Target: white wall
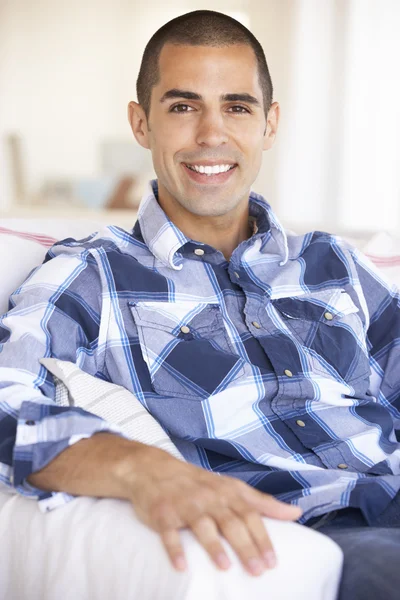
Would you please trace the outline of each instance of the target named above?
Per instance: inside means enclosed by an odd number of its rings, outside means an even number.
[[[277,152],[274,158],[274,170],[268,174],[275,182],[274,197],[279,198],[279,208],[282,218],[290,221],[324,223],[329,222],[330,209],[337,196],[335,175],[338,167],[339,155],[336,151],[339,132],[336,119],[339,111],[334,108],[341,105],[341,92],[333,90],[343,53],[340,47],[341,38],[335,37],[340,26],[335,26],[336,21],[344,19],[345,11],[338,11],[339,3],[325,2],[319,0],[295,1],[276,2],[285,30],[275,28],[275,40],[270,48],[270,31],[263,35],[261,18],[255,21],[267,55],[275,58],[280,56],[280,63],[276,64],[274,76],[277,86],[276,98],[281,102],[282,115]],[[281,53],[282,47],[286,53]]]
[[[330,230],[400,230],[400,35],[400,0],[269,0],[264,4],[252,1],[252,28],[264,46],[276,86],[275,99],[280,101],[282,112],[280,131],[274,154],[264,159],[264,166],[258,181],[260,189],[272,189],[271,200],[284,221],[302,227],[311,224]]]
[[[99,167],[98,142],[105,138],[130,137],[126,116],[126,104],[134,95],[134,86],[142,46],[152,31],[150,16],[143,3],[122,1],[115,5],[111,0],[70,0],[66,2],[47,0],[32,3],[28,0],[13,0],[3,10],[0,39],[3,51],[2,80],[7,81],[2,99],[3,130],[19,132],[23,136],[29,189],[34,189],[46,177],[83,177],[97,174]],[[173,16],[174,12],[163,3],[152,17],[156,25]],[[180,8],[177,1],[177,13]]]

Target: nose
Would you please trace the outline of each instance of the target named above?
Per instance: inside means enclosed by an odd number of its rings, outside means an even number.
[[[228,137],[226,129],[226,125],[224,122],[223,115],[218,111],[214,111],[208,110],[203,113],[198,124],[197,137],[196,141],[199,145],[209,147],[217,147],[227,142],[228,141]]]

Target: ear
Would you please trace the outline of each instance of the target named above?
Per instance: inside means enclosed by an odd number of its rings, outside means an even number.
[[[144,148],[149,149],[148,130],[147,118],[144,110],[141,105],[131,100],[128,105],[128,119],[133,133],[138,143]]]
[[[278,102],[274,102],[271,106],[268,112],[266,128],[264,136],[263,150],[268,150],[273,146],[276,136],[278,127],[280,112],[280,107]]]

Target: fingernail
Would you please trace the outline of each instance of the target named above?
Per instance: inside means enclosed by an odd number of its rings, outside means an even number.
[[[273,568],[276,566],[277,562],[275,553],[271,551],[268,551],[263,554],[265,562],[268,568],[272,569]]]
[[[174,560],[174,564],[177,569],[181,571],[183,571],[186,569],[187,565],[186,561],[184,557],[185,556],[177,556]]]
[[[221,553],[216,556],[216,562],[219,567],[223,569],[228,569],[231,565],[230,561],[226,555],[227,554]]]
[[[252,558],[248,560],[248,566],[251,572],[255,575],[259,575],[264,569],[262,562],[258,559],[256,558]]]

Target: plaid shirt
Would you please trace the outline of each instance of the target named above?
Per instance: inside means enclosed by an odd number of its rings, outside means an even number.
[[[300,236],[286,234],[265,199],[253,192],[249,200],[250,213],[257,225],[254,235],[236,248],[229,262],[214,248],[187,238],[168,219],[156,200],[156,181],[142,200],[136,225],[130,233],[114,226],[80,241],[69,239],[55,244],[42,264],[11,297],[10,311],[1,318],[0,389],[0,482],[25,495],[38,498],[42,509],[48,510],[71,499],[67,494],[42,492],[30,486],[24,478],[40,469],[71,444],[98,431],[118,431],[114,426],[79,408],[58,406],[54,401],[54,382],[39,360],[46,355],[76,362],[85,372],[127,387],[160,423],[187,460],[212,471],[233,476],[284,501],[302,506],[302,522],[326,512],[349,506],[361,508],[369,523],[382,512],[400,488],[400,445],[395,434],[400,428],[400,305],[398,292],[387,284],[366,258],[339,238],[319,231]]]

